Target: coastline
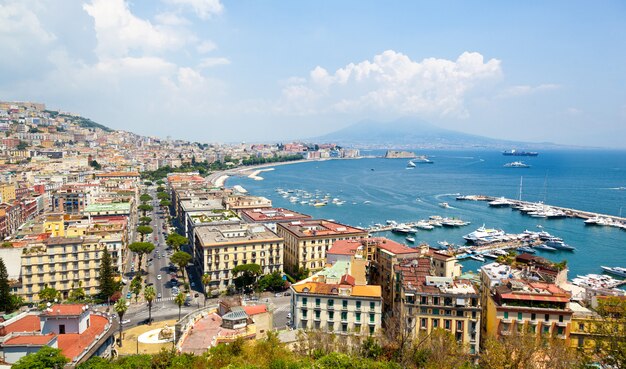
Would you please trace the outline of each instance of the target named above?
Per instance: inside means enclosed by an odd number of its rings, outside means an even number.
[[[234,176],[247,176],[252,179],[259,180],[263,180],[263,178],[258,176],[261,172],[274,170],[274,167],[278,166],[312,162],[320,162],[332,160],[354,160],[371,158],[375,158],[375,156],[361,156],[353,158],[333,158],[311,159],[305,159],[293,161],[261,164],[253,166],[244,167],[240,167],[222,171],[212,173],[207,177],[209,182],[216,187],[224,187],[229,177]]]

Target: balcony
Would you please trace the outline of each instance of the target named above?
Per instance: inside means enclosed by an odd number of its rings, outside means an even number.
[[[376,322],[371,320],[367,322],[369,323],[367,324],[371,325],[375,325],[376,323]]]
[[[334,305],[327,305],[327,310],[334,310]]]
[[[559,327],[567,327],[567,324],[569,323],[565,322],[556,322],[556,325]]]

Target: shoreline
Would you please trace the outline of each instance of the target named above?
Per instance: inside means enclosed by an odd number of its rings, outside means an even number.
[[[273,170],[275,166],[289,165],[303,163],[328,161],[333,160],[353,160],[377,158],[376,156],[361,156],[353,158],[333,158],[311,159],[306,159],[272,163],[268,163],[245,167],[240,167],[213,173],[209,177],[209,182],[216,187],[223,187],[226,185],[226,181],[232,176],[241,176],[245,175],[256,180],[263,180],[263,178],[258,176],[261,172]]]

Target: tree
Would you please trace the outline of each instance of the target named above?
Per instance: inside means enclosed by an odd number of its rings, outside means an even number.
[[[165,208],[171,206],[171,201],[166,199],[162,199],[164,200],[161,200],[159,204],[160,204],[161,207]]]
[[[308,268],[302,267],[298,267],[300,268],[297,268],[293,276],[294,279],[298,281],[304,279],[308,277],[310,272]]]
[[[262,269],[260,265],[252,263],[250,264],[241,264],[232,269],[233,275],[237,277],[234,280],[235,286],[239,289],[243,289],[245,293],[245,291],[256,282],[257,277],[262,273]]]
[[[143,216],[146,216],[146,213],[153,210],[153,207],[150,205],[146,204],[142,204],[138,206],[138,210],[142,211],[143,212]]]
[[[9,312],[12,310],[10,308],[11,302],[10,286],[8,279],[8,273],[4,261],[0,256],[0,311]]]
[[[176,233],[170,233],[166,239],[166,244],[171,247],[177,251],[180,251],[180,246],[189,243],[189,239]]]
[[[17,146],[16,149],[20,151],[25,150],[29,146],[27,142],[23,141],[20,140],[20,141]]]
[[[107,248],[103,248],[99,273],[98,279],[99,285],[99,293],[102,299],[110,299],[115,292],[119,289],[119,284],[115,281],[113,276],[114,272],[112,264],[112,260]]]
[[[140,196],[140,200],[142,203],[146,203],[152,200],[153,198],[149,194],[145,193]]]
[[[259,290],[264,291],[268,290],[275,291],[282,290],[285,286],[285,282],[282,277],[282,275],[278,270],[269,274],[267,274],[261,277],[258,282],[258,286]]]
[[[170,258],[170,261],[176,265],[179,266],[182,271],[183,281],[185,281],[185,268],[191,260],[192,256],[186,252],[181,251],[177,251],[179,252],[175,252]]]
[[[58,298],[59,294],[59,292],[55,289],[51,287],[50,287],[46,284],[42,290],[38,293],[39,299],[43,302],[51,302]]]
[[[148,225],[152,222],[152,218],[148,216],[144,216],[146,217],[140,217],[139,220],[140,224],[143,225]]]
[[[156,181],[156,184],[160,186],[166,183],[164,181],[159,179],[159,180]]]
[[[148,304],[149,316],[148,321],[150,326],[152,321],[151,316],[151,312],[153,300],[154,300],[156,296],[156,292],[153,286],[149,286],[144,289],[144,297],[146,300]]]
[[[159,192],[163,192],[165,191],[165,187],[161,186],[157,187],[156,191]]]
[[[153,228],[149,226],[145,225],[141,225],[137,227],[137,232],[141,234],[141,242],[144,242],[145,238],[145,235],[154,233],[153,232]]]
[[[138,297],[141,292],[142,288],[142,281],[141,277],[138,275],[133,278],[131,282],[130,287],[131,292],[136,295],[135,296],[136,302],[138,301]]]
[[[126,300],[124,298],[120,298],[114,305],[114,309],[117,313],[119,317],[119,342],[120,348],[122,345],[122,331],[123,327],[122,320],[124,315],[128,308]]]
[[[89,166],[93,167],[95,170],[99,170],[101,169],[101,165],[95,160],[93,160],[89,162]]]
[[[153,244],[149,242],[134,242],[128,246],[129,250],[137,254],[139,259],[138,266],[138,272],[141,272],[142,268],[142,264],[143,256],[144,255],[150,254],[155,248],[154,244]]]
[[[211,288],[210,284],[212,279],[211,278],[210,274],[206,273],[201,277],[201,281],[203,285],[204,299],[204,307],[206,307],[206,301],[210,292]]]
[[[609,367],[622,369],[626,367],[626,299],[618,297],[607,297],[603,298],[598,298],[598,305],[596,309],[597,317],[588,329],[595,337],[595,345],[601,363]]]
[[[43,346],[36,352],[25,356],[19,359],[11,368],[16,369],[62,369],[70,360],[61,354],[61,350],[47,346]]]
[[[175,297],[174,302],[178,305],[179,309],[179,314],[178,319],[180,322],[181,316],[181,310],[184,303],[186,299],[185,295],[183,292],[179,292]]]
[[[79,286],[76,288],[72,289],[72,290],[69,295],[69,300],[74,301],[81,301],[85,299],[86,298],[86,294],[83,288],[82,287],[82,283],[83,282],[79,281]]]
[[[160,200],[170,200],[170,195],[168,193],[164,192],[161,192],[157,193],[157,198]]]

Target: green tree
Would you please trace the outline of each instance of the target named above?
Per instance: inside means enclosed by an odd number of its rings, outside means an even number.
[[[83,288],[82,287],[82,281],[81,282],[80,280],[77,288],[73,288],[69,295],[69,300],[77,302],[82,301],[86,298],[86,294]]]
[[[11,311],[11,298],[10,287],[8,279],[8,273],[4,261],[0,256],[0,311],[9,312]]]
[[[152,200],[153,198],[149,194],[145,193],[140,196],[140,200],[142,203],[146,203]]]
[[[282,277],[282,275],[278,270],[269,274],[267,274],[261,277],[258,282],[258,286],[259,290],[264,291],[268,290],[275,291],[282,290],[285,286],[285,282]]]
[[[38,293],[39,299],[43,302],[52,302],[59,297],[59,292],[55,289],[51,287],[50,287],[46,284],[42,290]]]
[[[234,280],[235,286],[239,289],[247,290],[250,286],[254,285],[258,277],[262,273],[262,269],[260,265],[252,263],[248,264],[241,264],[236,266],[232,271],[234,276],[237,276]]]
[[[160,200],[170,200],[170,195],[168,193],[164,192],[161,192],[157,193],[157,198]]]
[[[170,258],[170,261],[176,265],[180,267],[181,271],[182,271],[183,281],[185,281],[185,268],[191,260],[192,256],[186,252],[182,251],[177,251],[179,252],[175,252]]]
[[[155,249],[155,245],[149,242],[134,242],[128,246],[129,250],[133,252],[137,255],[139,259],[137,272],[141,273],[142,267],[143,256],[151,253]]]
[[[211,292],[211,288],[210,284],[212,279],[210,275],[211,274],[206,273],[202,275],[201,279],[202,285],[203,283],[204,301],[204,307],[206,307],[206,299],[207,301],[208,296]]]
[[[137,232],[141,234],[141,242],[144,242],[145,240],[145,236],[148,234],[152,234],[153,232],[153,228],[149,226],[145,225],[141,225],[137,227]]]
[[[163,192],[165,191],[165,187],[161,186],[157,187],[156,191],[159,192]]]
[[[143,214],[141,215],[146,216],[146,213],[152,211],[153,209],[154,208],[150,205],[146,204],[142,204],[138,206],[138,210],[142,211]]]
[[[154,183],[150,181],[146,181],[145,180],[144,185],[148,186],[152,186],[153,184]]]
[[[171,206],[171,201],[166,199],[162,199],[164,200],[161,200],[159,204],[160,204],[161,207],[165,208]]]
[[[160,186],[165,184],[166,183],[162,180],[158,180],[157,179],[156,184]]]
[[[62,369],[70,361],[66,357],[62,355],[61,350],[47,346],[43,346],[36,352],[25,356],[19,359],[11,368],[14,369]]]
[[[598,298],[598,305],[595,312],[598,314],[598,317],[589,328],[595,337],[595,341],[596,350],[599,354],[600,362],[608,367],[621,369],[626,368],[626,300],[618,297],[607,297],[605,298]]]
[[[143,225],[148,225],[152,222],[152,218],[148,216],[144,216],[146,217],[140,217],[139,220],[140,224]]]
[[[148,304],[149,316],[148,321],[150,326],[152,321],[151,316],[151,312],[153,301],[154,300],[156,296],[156,292],[153,286],[149,286],[144,289],[144,297],[146,300]]]
[[[135,293],[135,298],[136,302],[138,301],[138,297],[141,292],[142,288],[142,281],[141,277],[138,275],[132,279],[130,286],[130,290],[134,295]]]
[[[29,146],[29,144],[27,142],[23,141],[20,140],[20,141],[17,146],[16,149],[22,151],[22,150],[26,150]]]
[[[124,298],[120,298],[114,305],[114,309],[117,313],[119,318],[119,342],[120,348],[122,345],[122,335],[123,325],[122,323],[123,317],[128,308],[126,300]]]
[[[114,272],[112,264],[112,260],[107,248],[103,248],[100,266],[99,274],[97,278],[99,283],[99,293],[102,299],[110,299],[113,294],[119,289],[119,284],[114,279]]]
[[[178,321],[179,320],[180,322],[181,316],[181,310],[186,298],[185,294],[183,292],[179,292],[175,297],[174,302],[178,305],[179,309]]]
[[[189,243],[189,239],[176,233],[172,233],[167,236],[166,240],[166,244],[171,247],[176,251],[180,251],[180,246]]]
[[[91,160],[93,161],[89,162],[89,166],[90,166],[96,170],[101,170],[101,165],[95,160]]]

